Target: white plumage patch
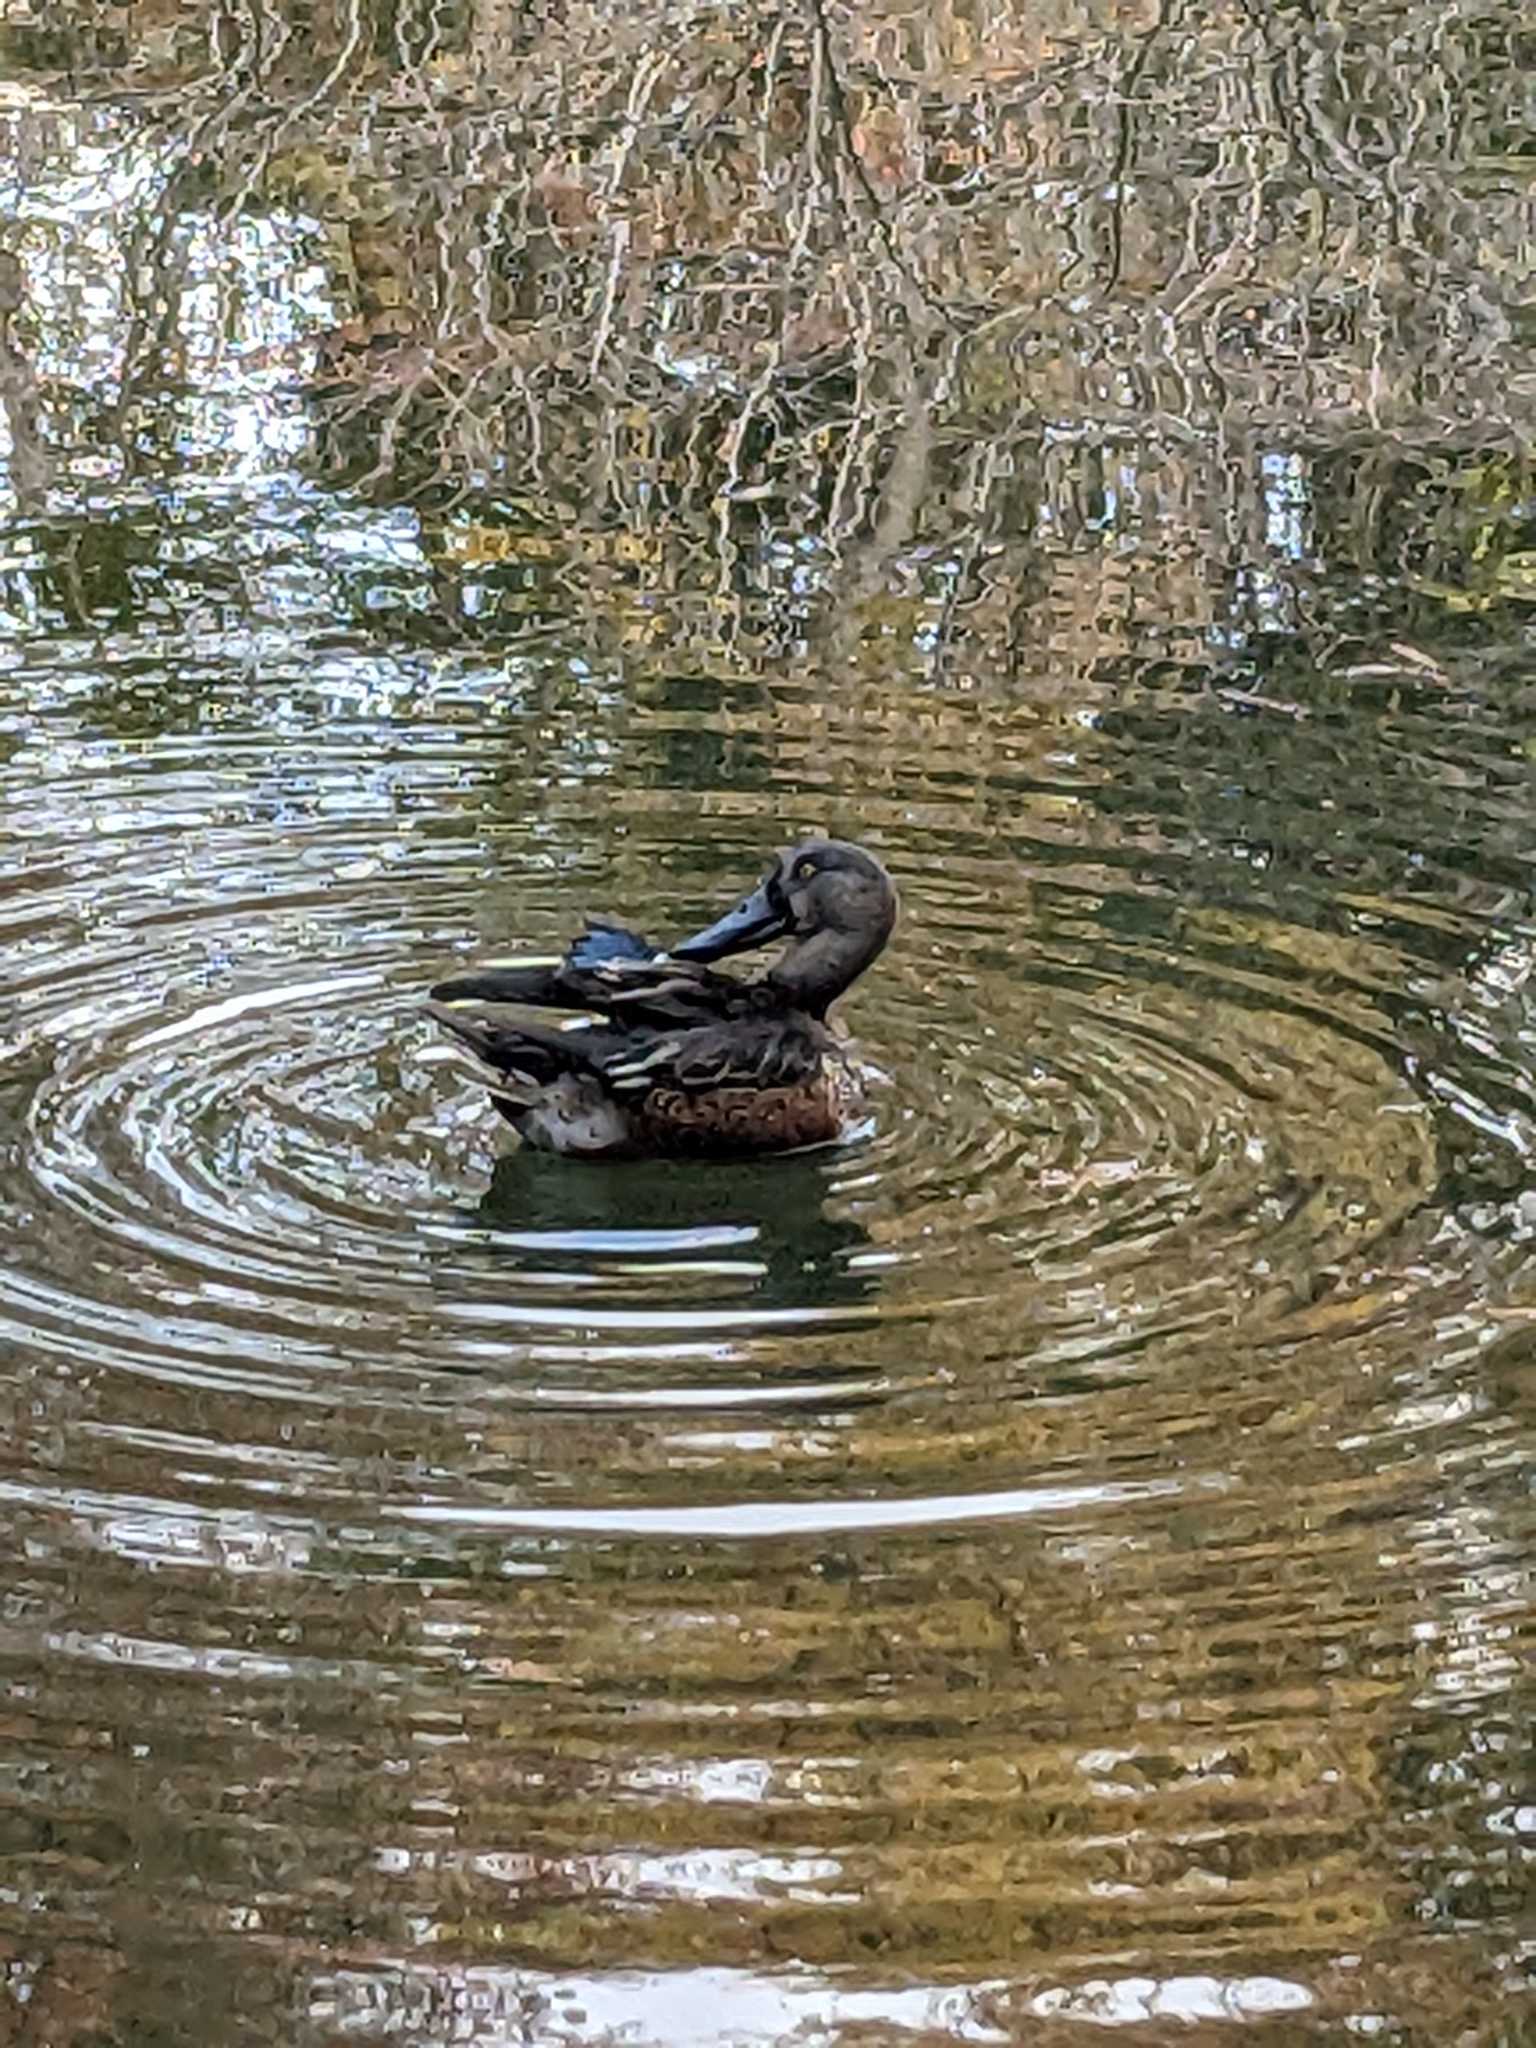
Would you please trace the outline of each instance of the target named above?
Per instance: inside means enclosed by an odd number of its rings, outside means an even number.
[[[565,1075],[559,1081],[545,1088],[516,1123],[523,1140],[534,1147],[569,1154],[598,1156],[624,1147],[630,1135],[626,1112],[619,1105],[606,1101],[596,1086]]]
[[[654,1069],[668,1065],[680,1051],[681,1043],[678,1039],[665,1039],[641,1054],[607,1064],[604,1069],[605,1076],[612,1086],[621,1090],[630,1090],[644,1085],[646,1078]]]

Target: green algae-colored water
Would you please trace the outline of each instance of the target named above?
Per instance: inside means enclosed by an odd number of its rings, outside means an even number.
[[[1523,2043],[1531,2038],[1532,1449],[1536,1447],[1535,494],[1527,29],[1514,9],[1375,8],[1340,18],[1053,8],[531,15],[491,7],[198,9],[27,13],[0,29],[0,1409],[0,2042],[27,2048],[1029,2043]],[[576,1165],[529,1156],[436,1053],[420,996],[474,952],[557,946],[589,910],[675,933],[715,913],[782,843],[814,829],[866,839],[900,879],[904,924],[848,1007],[873,1079],[871,1122],[840,1149],[749,1166]]]

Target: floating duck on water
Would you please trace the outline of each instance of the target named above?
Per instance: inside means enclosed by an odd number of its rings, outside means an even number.
[[[862,1090],[845,1042],[826,1023],[830,1008],[882,951],[897,921],[898,893],[882,864],[864,848],[843,841],[814,838],[783,852],[759,887],[715,923],[664,951],[619,925],[593,919],[563,957],[493,963],[434,987],[432,1015],[475,1054],[497,1108],[529,1146],[575,1156],[729,1155],[786,1151],[835,1140],[860,1106]],[[790,943],[766,975],[745,981],[712,971],[708,963],[782,939]],[[586,1012],[587,1022],[549,1027],[484,1012],[486,1004]]]

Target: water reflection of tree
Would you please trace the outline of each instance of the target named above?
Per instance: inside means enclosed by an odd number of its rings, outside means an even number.
[[[108,31],[93,10],[55,9],[48,31],[11,30],[11,57],[40,81],[64,64],[111,96],[129,82],[120,132],[166,165],[123,216],[122,402],[178,374],[176,316],[191,215],[301,219],[329,279],[335,315],[315,373],[316,450],[331,472],[379,494],[471,500],[506,478],[547,525],[583,528],[589,569],[627,545],[655,564],[684,557],[742,605],[758,594],[752,566],[776,540],[814,537],[828,552],[809,579],[825,593],[906,598],[912,630],[952,635],[1002,587],[1028,594],[1042,548],[1089,552],[1195,521],[1207,559],[1227,533],[1247,560],[1266,555],[1265,446],[1338,449],[1357,544],[1397,517],[1373,454],[1387,435],[1416,441],[1442,470],[1530,405],[1515,344],[1523,228],[1511,24],[1420,7],[1394,17],[1392,37],[1339,45],[1325,26],[1208,11],[1188,25],[1143,6],[1104,26],[1064,0],[1046,11],[953,6],[917,21],[876,10],[634,18],[507,17],[504,10],[283,9],[227,17],[211,38],[151,9]],[[22,108],[10,121],[19,155],[57,138],[56,115]],[[1438,562],[1454,582],[1481,528],[1444,535]],[[1197,631],[1216,593],[1187,589],[1175,614]],[[1067,431],[1068,456],[1041,443],[1043,420]],[[1050,589],[1050,616],[1066,622],[1074,596]]]

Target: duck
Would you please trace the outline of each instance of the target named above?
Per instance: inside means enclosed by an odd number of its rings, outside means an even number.
[[[882,862],[862,845],[811,837],[778,854],[761,883],[715,922],[664,949],[610,919],[592,918],[563,955],[494,962],[440,982],[429,991],[432,1017],[470,1054],[495,1107],[529,1148],[584,1158],[733,1156],[795,1151],[840,1140],[862,1108],[863,1093],[851,1045],[828,1019],[834,1005],[882,953],[898,921],[898,891]],[[717,971],[714,962],[787,940],[768,971],[749,980]],[[506,1007],[574,1013],[559,1025],[507,1016]]]

